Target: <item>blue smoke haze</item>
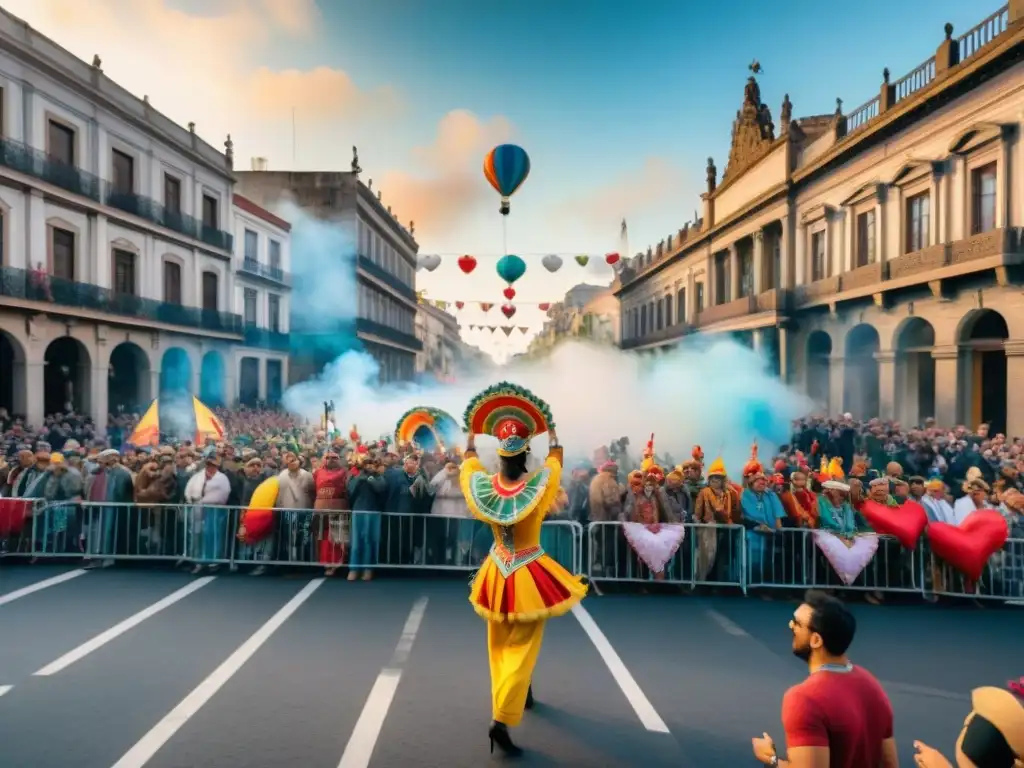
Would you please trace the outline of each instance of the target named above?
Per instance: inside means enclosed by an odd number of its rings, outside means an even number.
[[[763,460],[790,438],[792,420],[809,411],[809,400],[767,373],[763,357],[732,340],[704,339],[678,348],[652,361],[617,349],[576,342],[564,343],[547,360],[517,361],[501,369],[473,373],[454,384],[435,385],[411,384],[379,386],[376,362],[367,354],[351,350],[326,367],[319,378],[293,386],[284,396],[287,408],[316,421],[326,399],[335,401],[337,425],[344,433],[354,424],[364,436],[392,435],[398,418],[412,407],[423,405],[443,409],[461,421],[466,405],[477,392],[501,379],[524,385],[549,403],[555,417],[559,439],[572,456],[589,458],[595,449],[622,436],[629,436],[632,453],[639,453],[653,430],[658,454],[670,453],[678,463],[688,457],[695,443],[702,446],[709,462],[719,454],[737,478],[755,439],[761,444]],[[492,440],[480,439],[481,449],[493,454]],[[543,456],[546,436],[533,449]]]

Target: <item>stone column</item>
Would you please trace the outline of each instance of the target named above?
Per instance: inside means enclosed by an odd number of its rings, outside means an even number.
[[[707,258],[707,263],[705,277],[705,292],[704,299],[705,307],[715,306],[718,291],[715,278],[716,274],[716,261],[714,252],[710,252]]]
[[[1024,340],[1009,340],[1004,343],[1007,365],[1007,397],[1006,410],[1007,414],[1006,435],[1020,435],[1024,429],[1024,389],[1020,385],[1024,378]]]
[[[25,365],[25,385],[26,389],[25,406],[25,415],[28,424],[34,427],[40,427],[44,421],[44,364],[43,360],[28,360]]]
[[[778,243],[780,254],[779,264],[780,266],[780,273],[777,277],[780,287],[785,290],[792,287],[792,270],[790,262],[791,252],[789,216],[782,216],[779,220],[781,227]]]
[[[843,357],[834,354],[830,357],[829,374],[829,396],[828,411],[829,415],[836,415],[844,412],[845,370],[845,362]]]
[[[783,326],[779,326],[777,330],[778,341],[779,374],[780,380],[784,383],[789,383],[790,376],[788,354],[789,341],[787,328]]]
[[[98,434],[104,436],[106,428],[109,409],[108,401],[109,391],[109,367],[92,367],[91,372],[92,378],[91,385],[90,412]]]
[[[935,245],[941,242],[941,218],[946,214],[942,209],[940,197],[941,183],[942,174],[938,164],[933,164],[930,180],[930,202],[931,206],[929,226],[929,238],[928,245]]]
[[[29,270],[41,265],[48,270],[53,267],[50,263],[49,249],[45,210],[45,202],[41,193],[34,190],[27,195],[28,208],[27,226],[28,228],[24,267]],[[17,254],[20,249],[13,247],[12,251]]]
[[[895,351],[879,351],[873,355],[878,364],[879,386],[879,417],[885,420],[891,420],[895,418],[896,410],[896,378]],[[870,417],[870,413],[863,416]]]
[[[685,315],[681,321],[688,324],[694,324],[696,319],[697,304],[696,277],[691,270],[687,281],[686,298]],[[705,285],[705,289],[707,289],[707,276],[706,274]]]
[[[1011,208],[1012,190],[1011,181],[1012,173],[1010,169],[1010,142],[1011,132],[1004,127],[1000,139],[997,169],[997,195],[996,218],[995,227],[1000,228],[1007,227],[1014,223],[1011,217]]]
[[[267,393],[267,360],[264,358],[259,358],[259,373],[258,396],[261,401],[265,401]]]
[[[935,412],[934,416],[939,426],[946,427],[954,427],[957,421],[958,385],[958,369],[959,349],[954,345],[949,346],[936,346],[931,353],[935,363]]]
[[[764,271],[764,234],[763,230],[759,230],[753,234],[753,295],[758,296],[765,290]]]
[[[729,246],[729,290],[728,295],[724,298],[726,302],[734,301],[739,297],[740,289],[740,273],[737,247],[735,243]]]
[[[759,354],[764,354],[764,329],[758,328],[751,331],[752,343],[752,349]]]
[[[802,225],[795,226],[794,248],[795,252],[794,260],[795,282],[793,287],[805,285],[808,281],[807,258],[806,228]]]

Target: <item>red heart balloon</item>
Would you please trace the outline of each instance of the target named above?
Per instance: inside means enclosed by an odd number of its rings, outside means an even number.
[[[979,581],[985,566],[991,556],[1002,549],[1008,537],[1008,526],[999,511],[985,509],[973,512],[958,526],[940,522],[933,522],[928,525],[927,534],[933,554],[974,582]]]
[[[512,286],[507,286],[503,291],[503,296],[510,301],[515,298],[516,292]]]
[[[547,311],[550,309],[551,305],[550,303],[540,303],[539,305],[538,303],[538,308],[542,311]]]
[[[463,255],[458,260],[458,266],[467,275],[471,273],[477,266],[477,261],[472,255]]]
[[[897,507],[891,507],[868,500],[862,506],[860,512],[876,533],[895,537],[905,549],[911,550],[915,548],[928,523],[927,515],[923,507],[915,501],[909,500]]]
[[[465,305],[463,301],[456,301],[455,304],[456,308],[459,310],[463,309]]]
[[[605,260],[608,265],[613,265],[617,263],[620,259],[620,254],[616,252],[606,254]]]
[[[504,304],[501,308],[502,313],[506,316],[506,318],[510,319],[514,316],[516,312],[516,308],[511,304]]]

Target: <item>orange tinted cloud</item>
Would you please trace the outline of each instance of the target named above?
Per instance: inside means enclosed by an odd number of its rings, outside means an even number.
[[[572,216],[589,224],[606,228],[612,226],[617,227],[620,220],[641,213],[646,209],[664,203],[667,199],[678,197],[682,202],[690,195],[682,172],[667,159],[649,156],[641,167],[620,177],[582,197],[566,204],[557,212],[557,216]]]
[[[439,123],[433,144],[415,149],[414,156],[422,167],[420,174],[395,171],[386,173],[378,184],[386,204],[390,205],[404,224],[411,220],[417,222],[417,235],[420,240],[442,235],[477,213],[477,206],[491,198],[494,194],[482,174],[483,156],[494,146],[509,140],[514,132],[511,122],[500,116],[483,121],[470,111],[456,110],[445,115]]]
[[[274,71],[262,66],[249,78],[246,101],[263,114],[286,113],[293,108],[302,113],[304,119],[319,119],[357,115],[367,116],[393,115],[400,109],[401,101],[396,91],[389,86],[369,91],[360,89],[347,73],[341,70],[323,67],[305,71],[295,70]]]

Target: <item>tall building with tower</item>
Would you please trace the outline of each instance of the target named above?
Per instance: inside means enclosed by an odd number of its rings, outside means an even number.
[[[418,246],[414,237],[414,224],[404,227],[369,184],[361,181],[357,155],[353,147],[353,163],[349,172],[301,172],[268,170],[265,158],[254,158],[251,171],[236,173],[238,193],[271,211],[284,200],[290,200],[311,217],[343,227],[353,243],[355,253],[337,253],[338,260],[350,260],[358,283],[357,296],[339,296],[339,301],[355,301],[352,323],[294,317],[291,329],[292,353],[289,376],[294,383],[318,374],[324,366],[354,345],[369,352],[379,362],[381,383],[412,379],[416,371],[416,355],[422,351],[422,342],[417,338],[415,324],[417,309],[415,280]],[[301,285],[295,287],[301,296]]]

